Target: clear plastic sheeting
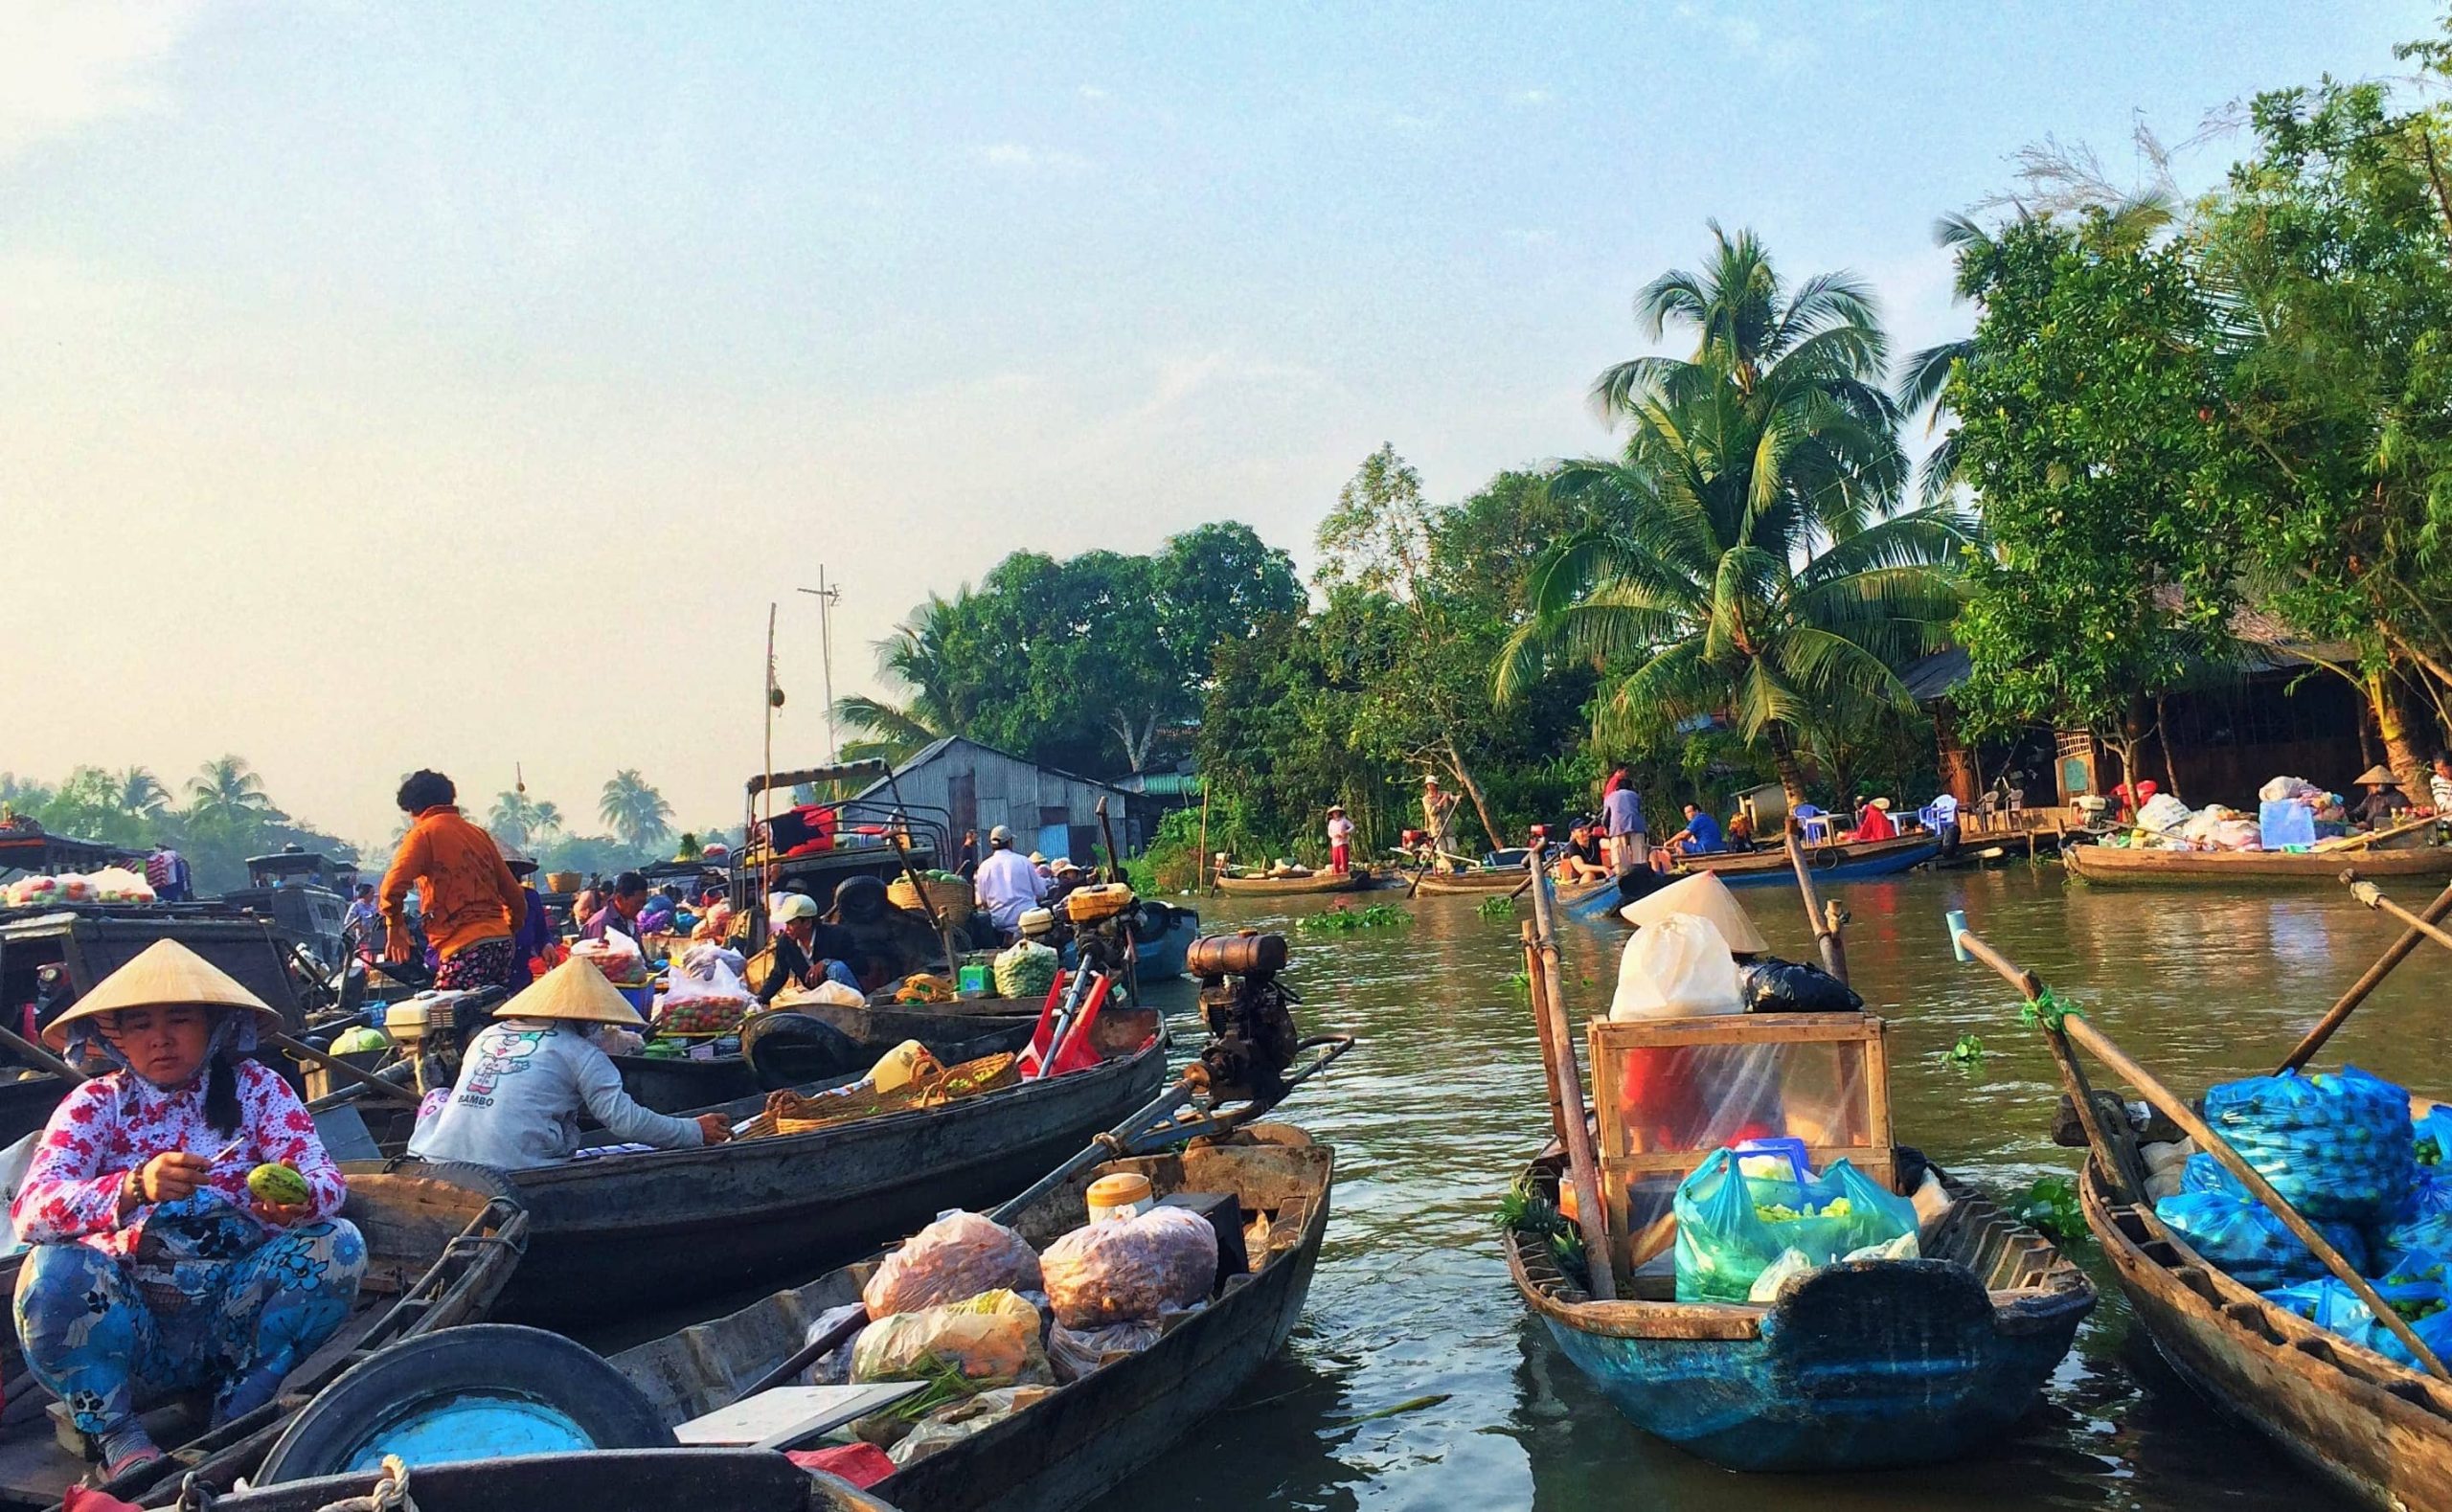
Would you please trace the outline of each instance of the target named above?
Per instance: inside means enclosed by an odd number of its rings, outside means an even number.
[[[1749,1140],[1789,1138],[1814,1148],[1862,1148],[1874,1143],[1865,1042],[1822,1040],[1763,1044],[1630,1047],[1612,1050],[1611,1074],[1601,1080],[1614,1092],[1614,1107],[1603,1116],[1605,1152],[1612,1155],[1691,1151],[1697,1157]]]

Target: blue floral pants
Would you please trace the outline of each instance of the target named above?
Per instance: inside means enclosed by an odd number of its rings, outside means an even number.
[[[368,1261],[363,1238],[344,1220],[310,1222],[266,1237],[254,1219],[216,1202],[198,1211],[157,1210],[133,1255],[123,1261],[79,1241],[39,1245],[27,1252],[14,1296],[15,1325],[30,1373],[71,1409],[78,1429],[97,1438],[126,1424],[143,1403],[178,1390],[210,1390],[220,1421],[268,1401],[280,1379],[335,1332],[350,1311]]]

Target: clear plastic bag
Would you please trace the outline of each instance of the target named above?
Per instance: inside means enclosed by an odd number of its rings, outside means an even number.
[[[1216,1233],[1206,1219],[1184,1208],[1160,1207],[1136,1217],[1088,1224],[1058,1238],[1039,1258],[1056,1320],[1069,1329],[1087,1330],[1127,1320],[1154,1320],[1165,1311],[1188,1308],[1205,1300],[1215,1283],[1218,1256]]]
[[[1041,1316],[1036,1308],[1009,1290],[996,1290],[958,1302],[892,1315],[870,1323],[853,1342],[850,1378],[855,1383],[934,1379],[945,1370],[957,1371],[972,1388],[1052,1383],[1053,1377],[1041,1342]]]
[[[1068,1384],[1081,1379],[1111,1361],[1140,1352],[1155,1343],[1162,1335],[1162,1324],[1155,1320],[1129,1320],[1093,1329],[1074,1330],[1058,1324],[1050,1331],[1045,1347],[1058,1382]]]
[[[980,1214],[956,1209],[945,1212],[879,1262],[861,1294],[872,1320],[971,1298],[991,1290],[1030,1292],[1042,1290],[1041,1259],[1018,1234]]]
[[[701,970],[676,969],[670,973],[667,988],[659,999],[657,1025],[662,1032],[672,1034],[723,1034],[737,1029],[753,1000],[742,981],[720,960],[707,960]]]
[[[851,1356],[857,1334],[812,1363],[803,1374],[800,1384],[810,1386],[833,1386],[849,1384]],[[866,1307],[859,1303],[850,1303],[827,1310],[806,1330],[803,1343],[812,1343],[842,1323],[856,1318],[867,1319]]]
[[[1044,1386],[1025,1386],[987,1391],[932,1411],[887,1452],[897,1466],[901,1468],[959,1442],[1016,1413],[1051,1394],[1052,1388]]]
[[[1673,914],[1637,930],[1625,944],[1609,1017],[1618,1020],[1733,1014],[1744,1011],[1742,983],[1726,937],[1713,921],[1696,914]]]
[[[1680,1301],[1746,1302],[1759,1276],[1788,1250],[1798,1251],[1811,1266],[1826,1265],[1852,1252],[1916,1233],[1917,1222],[1913,1201],[1889,1192],[1844,1159],[1817,1177],[1796,1169],[1782,1177],[1750,1177],[1739,1173],[1733,1149],[1714,1152],[1678,1186],[1673,1206],[1676,1221],[1676,1298]]]

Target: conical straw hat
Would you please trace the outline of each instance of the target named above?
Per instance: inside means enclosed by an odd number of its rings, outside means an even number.
[[[261,1032],[278,1032],[283,1027],[280,1015],[248,988],[180,942],[162,938],[105,977],[44,1029],[43,1039],[57,1049],[66,1048],[68,1027],[79,1021],[125,1008],[187,1005],[242,1009],[257,1015]]]
[[[2379,763],[2372,767],[2356,779],[2353,785],[2380,784],[2395,785],[2399,780],[2387,766]]]
[[[1706,870],[1660,889],[1620,910],[1622,918],[1639,927],[1680,914],[1701,916],[1715,925],[1736,955],[1768,952],[1769,944],[1726,885],[1715,875]]]
[[[644,1027],[646,1022],[594,964],[577,957],[558,965],[496,1008],[493,1016],[501,1018],[527,1018],[607,1023],[626,1027]]]

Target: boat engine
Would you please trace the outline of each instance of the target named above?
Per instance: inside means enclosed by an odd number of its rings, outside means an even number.
[[[1186,969],[1200,982],[1199,1002],[1211,1038],[1199,1056],[1213,1094],[1219,1101],[1247,1099],[1262,1112],[1282,1100],[1287,1091],[1284,1075],[1301,1049],[1301,1036],[1290,1008],[1300,997],[1279,978],[1290,957],[1283,936],[1247,931],[1231,936],[1205,937],[1191,943]]]

